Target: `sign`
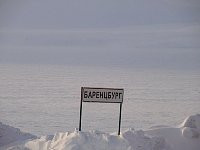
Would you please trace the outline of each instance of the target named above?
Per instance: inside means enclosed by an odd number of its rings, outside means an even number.
[[[82,101],[85,102],[92,102],[109,103],[122,103],[123,101],[123,96],[124,90],[122,89],[105,88],[94,88],[86,87],[82,87],[81,93]]]
[[[85,87],[81,87],[81,94],[80,111],[79,129],[79,131],[81,131],[81,127],[82,109],[82,103],[85,102],[90,102],[107,103],[120,103],[119,123],[118,135],[120,135],[121,118],[121,114],[123,99],[124,91],[123,89],[113,88],[99,88]]]

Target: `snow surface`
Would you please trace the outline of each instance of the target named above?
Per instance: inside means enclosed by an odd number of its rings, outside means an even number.
[[[19,128],[23,131],[39,136],[46,135],[51,135],[57,132],[73,131],[78,125],[79,118],[80,90],[80,86],[99,87],[122,87],[125,91],[122,112],[122,131],[132,127],[136,130],[142,129],[145,130],[153,126],[160,125],[177,126],[188,116],[199,113],[200,103],[199,99],[200,95],[200,72],[159,70],[151,70],[126,68],[98,67],[75,66],[43,65],[9,65],[0,65],[0,122]],[[83,103],[83,129],[87,131],[92,130],[98,130],[109,133],[115,132],[117,129],[119,110],[119,104],[113,104]]]
[[[33,139],[37,137],[28,133],[21,132],[20,129],[16,128],[6,125],[5,125],[0,122],[0,148],[6,145],[9,145],[10,143],[14,143],[23,141],[29,139]]]
[[[122,132],[120,136],[116,135],[116,133],[110,134],[98,131],[91,131],[87,132],[81,131],[76,130],[72,132],[61,133],[57,133],[54,135],[45,136],[37,137],[30,134],[24,133],[17,129],[0,123],[0,150],[199,150],[200,146],[200,114],[196,114],[189,117],[178,127],[174,127],[158,126],[146,131],[139,130],[137,131],[132,128]]]

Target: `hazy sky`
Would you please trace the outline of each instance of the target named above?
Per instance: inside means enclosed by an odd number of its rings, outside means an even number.
[[[52,0],[0,0],[0,27],[27,28],[56,28],[79,27],[93,27],[128,26],[138,24],[157,24],[182,22],[200,22],[200,1],[198,0],[132,0],[56,0],[58,1]]]
[[[105,0],[14,0],[0,0],[0,63],[39,63],[89,65],[89,64],[98,65],[140,67],[191,69],[200,69],[200,46],[199,42],[200,36],[200,0]]]

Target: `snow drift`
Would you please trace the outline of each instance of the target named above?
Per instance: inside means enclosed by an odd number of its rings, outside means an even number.
[[[145,131],[141,130],[137,131],[132,128],[125,131],[119,136],[114,133],[110,134],[98,131],[80,132],[76,130],[72,132],[61,133],[57,133],[54,135],[38,137],[26,133],[22,133],[20,130],[6,125],[0,124],[0,150],[8,149],[11,150],[199,150],[200,146],[200,114],[199,114],[188,117],[179,127],[174,128],[170,127],[159,127]]]
[[[187,118],[185,120],[182,124],[182,129],[183,127],[182,132],[183,136],[190,138],[199,138],[200,136],[200,114],[196,114],[198,115],[194,115]]]
[[[0,150],[1,148],[3,149],[2,147],[6,145],[8,145],[12,143],[15,143],[24,141],[28,139],[33,139],[37,137],[33,135],[28,133],[21,132],[20,129],[15,128],[7,125],[5,125],[0,122]]]

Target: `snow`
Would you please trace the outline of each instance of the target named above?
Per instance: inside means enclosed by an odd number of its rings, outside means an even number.
[[[77,130],[63,133],[56,133],[53,135],[37,137],[33,135],[26,133],[21,132],[20,130],[0,123],[0,150],[48,150],[199,150],[200,146],[200,114],[196,114],[188,117],[179,127],[158,126],[145,131],[141,130],[135,130],[131,128],[121,133],[119,137],[116,133],[112,133],[112,134],[94,130],[90,131],[81,131],[81,132]]]
[[[185,120],[182,125],[182,133],[184,137],[192,138],[196,138],[200,137],[200,114],[195,115],[191,116],[186,119]]]
[[[153,126],[160,125],[177,126],[188,116],[199,113],[200,103],[199,99],[200,95],[200,72],[178,71],[169,71],[136,69],[100,67],[91,67],[48,65],[9,65],[0,65],[0,121],[5,124],[11,125],[29,133],[39,136],[46,135],[51,135],[57,132],[73,131],[78,126],[80,98],[80,86],[101,87],[124,88],[125,92],[122,113],[122,131],[132,127],[137,130],[141,129],[145,130]],[[83,103],[83,129],[87,131],[92,130],[99,130],[104,132],[111,133],[116,131],[119,114],[119,104],[111,104]]]
[[[36,138],[37,137],[28,133],[21,132],[20,129],[16,128],[6,125],[5,125],[0,122],[0,148],[6,145],[8,145],[12,143],[20,142],[25,140],[30,139]]]

